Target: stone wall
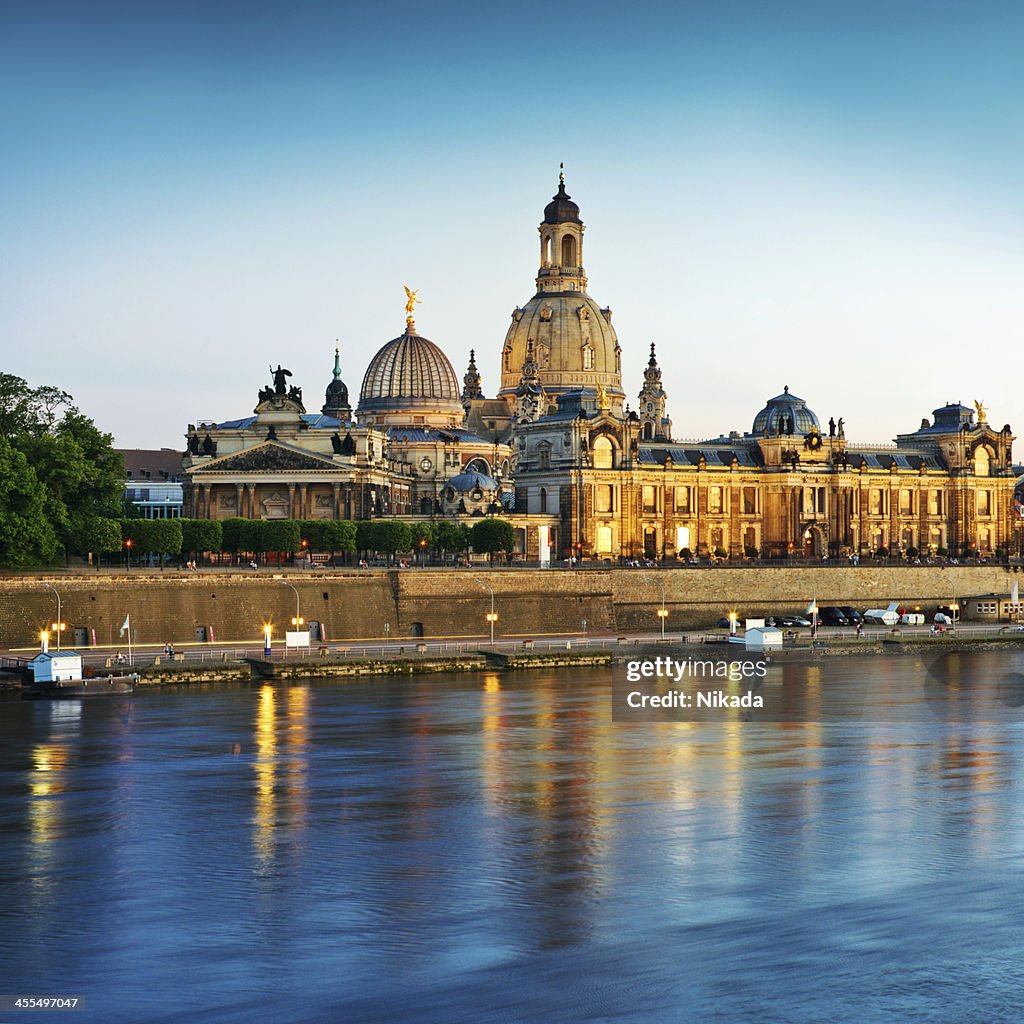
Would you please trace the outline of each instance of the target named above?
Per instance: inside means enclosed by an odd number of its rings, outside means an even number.
[[[1014,577],[1024,584],[1024,574],[999,567],[900,568],[864,567],[722,568],[651,570],[377,570],[337,573],[288,573],[287,580],[299,591],[301,615],[308,621],[320,621],[329,640],[381,637],[387,622],[391,637],[427,636],[484,636],[492,588],[498,620],[496,634],[534,635],[580,630],[585,618],[589,632],[658,629],[663,587],[670,631],[706,625],[735,609],[741,617],[803,610],[813,596],[822,605],[884,606],[892,599],[930,609],[973,594],[1009,593]],[[97,643],[119,645],[119,628],[128,612],[139,643],[194,642],[197,628],[212,627],[216,641],[249,642],[260,639],[262,623],[271,620],[278,639],[295,611],[295,595],[283,578],[262,572],[251,574],[106,574],[44,577],[61,592],[63,620],[69,625],[63,646],[74,645],[73,627],[95,630]],[[0,580],[0,648],[34,646],[41,626],[55,617],[57,602],[40,577],[13,577]]]

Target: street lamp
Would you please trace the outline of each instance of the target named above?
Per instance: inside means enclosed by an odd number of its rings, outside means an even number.
[[[272,651],[271,647],[272,631],[272,625],[269,623],[264,623],[263,627],[264,647],[264,656],[270,659]]]
[[[43,585],[54,592],[57,600],[57,620],[52,623],[52,629],[56,635],[57,649],[59,652],[61,648],[61,633],[66,629],[66,625],[61,618],[61,598],[59,592],[50,583],[44,583]]]
[[[133,539],[129,537],[125,542],[127,563],[127,569],[126,571],[130,573],[130,569],[131,565],[130,561],[131,555],[131,551],[133,544]]]
[[[661,607],[657,611],[657,615],[661,621],[661,634],[663,641],[665,638],[665,626],[668,615],[666,607],[665,586],[663,581],[646,576],[645,580],[651,583],[655,583],[661,588]]]
[[[737,623],[738,617],[736,611],[730,611],[728,614],[730,636],[735,636],[737,631]]]
[[[479,579],[474,578],[480,587],[489,592],[491,601],[490,606],[490,611],[486,616],[486,620],[490,626],[490,642],[493,647],[494,641],[494,633],[495,623],[498,619],[498,615],[494,611],[494,592],[492,588]]]
[[[295,594],[296,600],[296,614],[291,620],[293,627],[297,630],[303,625],[305,620],[300,615],[299,598],[299,594],[296,588],[292,584],[287,581],[281,581],[282,584],[291,588]]]

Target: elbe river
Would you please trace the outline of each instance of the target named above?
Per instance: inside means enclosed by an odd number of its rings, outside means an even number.
[[[612,722],[610,669],[513,675],[439,676],[162,692],[84,702],[8,702],[0,705],[0,996],[80,996],[86,1008],[61,1013],[5,1011],[0,1021],[161,1022],[620,1022],[1018,1022],[1024,997],[1024,733],[1011,689],[1005,715],[945,713],[923,690],[914,658],[866,658],[788,667],[766,683],[786,689],[787,720],[630,723]],[[1019,653],[964,655],[973,679],[1023,679]],[[887,714],[892,697],[921,714]]]

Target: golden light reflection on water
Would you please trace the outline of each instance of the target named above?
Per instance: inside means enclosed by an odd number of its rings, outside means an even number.
[[[255,752],[255,804],[253,822],[253,845],[261,872],[270,871],[278,851],[279,823],[287,818],[288,829],[282,832],[293,845],[308,827],[308,766],[310,731],[310,691],[308,687],[293,687],[281,692],[271,685],[264,685],[257,695],[254,728]]]

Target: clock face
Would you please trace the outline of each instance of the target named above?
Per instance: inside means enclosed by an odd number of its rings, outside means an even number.
[[[421,469],[425,472],[429,471],[432,467],[433,464],[430,458],[425,457],[421,460],[420,465]]]

